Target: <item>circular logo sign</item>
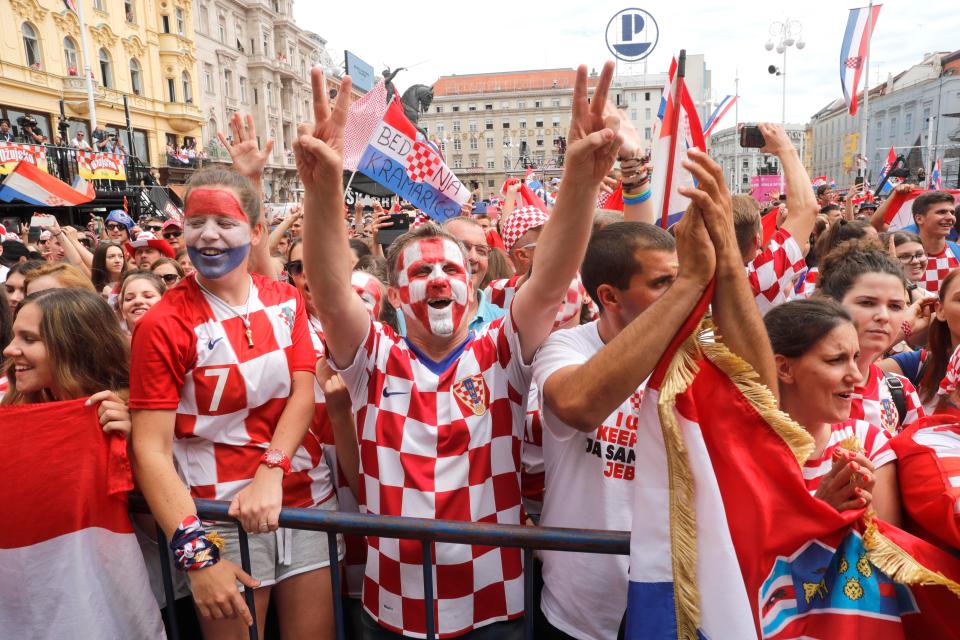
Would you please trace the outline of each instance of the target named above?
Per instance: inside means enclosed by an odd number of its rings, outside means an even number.
[[[659,35],[658,25],[652,15],[646,11],[638,8],[627,8],[614,15],[609,22],[606,31],[606,42],[609,50],[616,58],[628,62],[636,62],[642,60],[652,53],[658,41]]]

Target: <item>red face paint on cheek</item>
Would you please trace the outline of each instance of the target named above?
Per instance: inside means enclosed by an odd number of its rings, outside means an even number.
[[[249,222],[248,217],[243,211],[237,199],[232,192],[226,189],[208,188],[196,188],[191,191],[185,205],[184,216],[189,217],[207,215],[227,217],[239,220],[245,223]]]
[[[351,283],[354,290],[364,303],[373,320],[379,319],[382,306],[382,291],[380,283],[375,277],[367,273],[357,271],[352,273],[351,278]]]
[[[405,314],[416,317],[427,330],[437,335],[450,335],[458,326],[466,311],[469,287],[463,254],[456,243],[444,238],[432,238],[409,244],[405,247],[398,265],[398,286],[402,309]]]

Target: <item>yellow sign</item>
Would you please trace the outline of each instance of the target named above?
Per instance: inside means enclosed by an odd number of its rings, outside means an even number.
[[[0,175],[5,175],[10,173],[19,161],[27,162],[36,166],[46,173],[48,171],[46,152],[44,145],[34,145],[4,142],[0,142]]]
[[[102,153],[82,151],[77,154],[78,169],[80,176],[86,180],[126,180],[125,169],[122,154]]]

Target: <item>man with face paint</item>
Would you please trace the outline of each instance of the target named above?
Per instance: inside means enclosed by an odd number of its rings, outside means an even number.
[[[357,428],[352,434],[337,430],[337,447],[359,446],[359,501],[369,514],[521,524],[518,452],[523,434],[532,357],[553,326],[557,301],[563,298],[584,254],[600,182],[612,167],[620,142],[616,118],[602,118],[614,65],[607,62],[598,80],[592,102],[588,101],[587,67],[578,68],[563,186],[551,219],[542,230],[531,276],[513,300],[507,315],[474,332],[470,328],[471,300],[475,293],[462,244],[434,224],[425,224],[397,239],[390,247],[388,261],[392,269],[388,298],[405,319],[409,334],[403,339],[373,320],[351,286],[349,245],[342,218],[343,134],[352,82],[345,76],[335,105],[331,110],[321,69],[312,70],[315,124],[301,129],[293,148],[304,189],[304,264],[326,337],[329,361],[345,382],[357,413]],[[522,637],[523,593],[522,559],[519,550],[436,544],[436,631],[443,637],[512,639]],[[424,600],[416,595],[413,567],[406,558],[420,558],[419,542],[368,538],[367,568],[363,593],[363,638],[425,637]]]
[[[170,540],[178,568],[187,572],[206,638],[241,637],[253,620],[237,587],[237,581],[254,591],[261,635],[271,594],[282,601],[281,625],[298,629],[308,637],[332,637],[329,564],[326,542],[308,532],[277,529],[281,506],[335,509],[337,502],[321,446],[315,437],[305,437],[314,414],[313,373],[316,363],[303,298],[292,286],[247,271],[252,248],[265,240],[259,221],[259,195],[244,177],[227,170],[207,169],[192,175],[185,198],[184,241],[195,270],[139,320],[133,335],[131,373],[132,442],[136,458],[135,471],[151,510]],[[250,534],[251,575],[238,568],[240,548],[235,525],[203,524],[197,520],[193,497],[230,501],[230,512]],[[204,563],[197,560],[201,548],[213,554]],[[225,543],[216,554],[218,535]]]

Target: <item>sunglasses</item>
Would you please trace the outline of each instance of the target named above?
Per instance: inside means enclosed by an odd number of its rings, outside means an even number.
[[[92,247],[92,241],[88,238],[84,239],[78,239],[78,242],[85,247],[89,248]]]
[[[303,264],[302,260],[295,260],[290,262],[286,263],[284,269],[289,276],[295,277],[299,277],[303,272]]]
[[[152,232],[156,232],[158,233],[162,231],[162,225],[145,225],[144,229]]]
[[[106,229],[110,231],[117,231],[122,229],[125,230],[127,226],[117,223],[111,222],[106,224]]]
[[[182,231],[172,231],[168,232],[162,234],[162,237],[166,240],[182,237]]]
[[[176,283],[180,280],[180,275],[173,273],[175,274],[166,274],[158,276],[163,280],[166,285],[172,285]]]

